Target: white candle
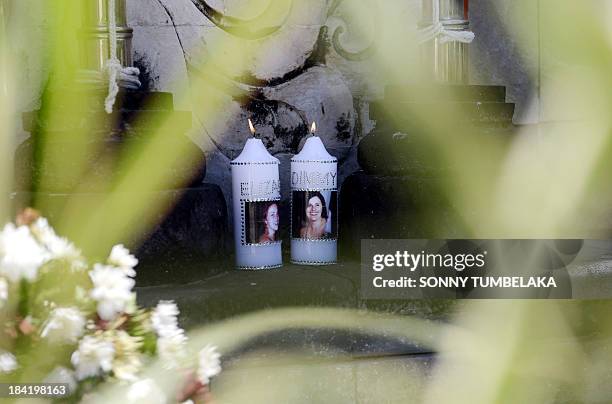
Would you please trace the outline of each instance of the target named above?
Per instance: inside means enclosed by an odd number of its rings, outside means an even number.
[[[292,188],[291,211],[291,261],[296,264],[313,265],[324,265],[336,263],[337,259],[338,209],[337,174],[337,159],[328,153],[319,137],[311,136],[305,143],[301,152],[293,157],[291,161],[291,184]],[[316,132],[316,126],[313,122],[312,133]]]
[[[280,199],[279,160],[269,154],[261,140],[252,138],[247,141],[242,153],[231,162],[233,195],[234,228],[236,252],[236,265],[238,269],[245,269],[252,270],[277,268],[282,266],[281,242],[279,233],[280,215]],[[256,132],[249,120],[251,131]]]

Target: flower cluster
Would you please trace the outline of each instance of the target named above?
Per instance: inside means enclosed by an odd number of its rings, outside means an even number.
[[[57,358],[44,381],[68,383],[72,391],[87,392],[77,387],[82,384],[91,387],[106,380],[129,384],[128,401],[143,401],[146,396],[164,402],[165,398],[151,379],[141,379],[143,367],[158,357],[167,369],[181,369],[196,375],[201,386],[205,386],[221,371],[220,356],[214,347],[208,346],[201,350],[197,361],[189,363],[197,355],[187,355],[187,336],[178,323],[179,309],[173,301],[161,301],[152,311],[137,307],[134,289],[138,261],[123,244],[114,246],[105,262],[89,265],[79,250],[68,240],[57,235],[46,219],[42,218],[33,210],[27,210],[18,217],[17,224],[7,224],[0,233],[0,322],[8,325],[0,333],[0,373],[17,375],[20,371],[20,354],[11,352],[12,347],[41,345],[75,347],[68,358]],[[67,352],[64,347],[57,352]]]
[[[91,377],[100,376],[111,371],[115,353],[114,344],[109,340],[96,336],[85,336],[79,343],[77,351],[72,354],[71,361],[76,370],[76,379],[81,380]]]
[[[172,301],[160,301],[157,306],[153,311],[151,317],[151,323],[154,330],[158,337],[157,342],[157,352],[167,368],[176,368],[180,366],[180,362],[185,358],[185,347],[187,340],[183,329],[178,326],[178,320],[179,310],[176,304]]]
[[[0,275],[12,282],[16,283],[22,279],[32,281],[36,278],[38,269],[47,261],[51,258],[50,252],[40,245],[30,230],[28,226],[21,226],[17,227],[10,223],[8,223],[0,234]]]
[[[78,308],[70,307],[59,307],[54,309],[53,309],[41,331],[41,337],[56,341],[75,343],[83,335],[86,321],[85,317]]]
[[[107,265],[95,264],[89,275],[93,285],[90,293],[90,297],[97,302],[97,312],[100,318],[105,321],[111,321],[116,319],[120,314],[125,312],[129,302],[134,301],[134,295],[132,291],[135,281],[130,277],[122,269]]]

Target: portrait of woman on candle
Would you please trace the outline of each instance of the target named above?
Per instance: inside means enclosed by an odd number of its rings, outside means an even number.
[[[279,212],[277,203],[270,203],[264,211],[263,217],[264,231],[261,235],[259,239],[259,243],[268,243],[276,241],[276,234],[278,230],[279,226]]]
[[[337,198],[336,191],[331,192],[309,191],[294,191],[293,196],[293,233],[294,237],[299,236],[298,238],[314,240],[335,238],[336,231],[335,220],[331,220],[334,213]]]
[[[258,201],[256,202],[245,202],[245,238],[246,244],[265,244],[277,242],[279,239],[278,229],[279,230],[280,219],[279,212],[280,214],[279,201]]]

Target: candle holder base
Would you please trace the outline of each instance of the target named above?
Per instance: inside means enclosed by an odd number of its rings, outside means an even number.
[[[238,270],[245,271],[251,271],[268,270],[272,270],[281,268],[284,266],[281,264],[277,264],[275,265],[254,266],[236,266],[237,271]]]
[[[293,264],[297,265],[314,266],[322,266],[335,265],[339,263],[337,261],[329,262],[305,261],[301,261],[291,260],[290,262]]]

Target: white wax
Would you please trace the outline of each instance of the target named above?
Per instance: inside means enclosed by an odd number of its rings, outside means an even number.
[[[251,138],[247,142],[241,154],[231,162],[233,199],[234,225],[234,233],[236,252],[236,265],[238,269],[268,269],[282,267],[281,241],[278,237],[273,241],[262,241],[257,238],[249,239],[249,229],[256,221],[252,220],[247,224],[246,217],[249,204],[267,206],[276,203],[280,204],[279,160],[270,155],[260,139]],[[261,223],[265,217],[259,217],[257,222]],[[275,228],[278,230],[278,220]]]
[[[337,225],[338,221],[337,186],[337,159],[328,153],[319,137],[313,136],[308,138],[301,152],[293,157],[291,161],[292,215],[291,261],[296,264],[311,265],[324,265],[337,263]],[[316,202],[319,197],[314,196],[315,191],[323,198],[322,207],[316,208],[315,213],[308,210],[309,200]],[[317,227],[316,223],[320,223],[317,215],[321,216],[321,210],[326,214],[323,236],[312,229]],[[293,199],[297,197],[300,201],[297,207]],[[312,214],[312,223],[308,222]]]

